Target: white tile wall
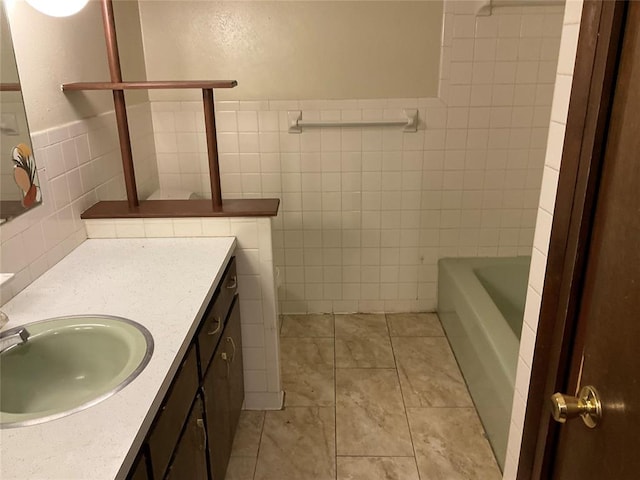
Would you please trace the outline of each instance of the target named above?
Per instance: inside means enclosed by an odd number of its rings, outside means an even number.
[[[88,238],[176,237],[213,236],[235,236],[237,240],[236,255],[241,314],[245,389],[245,409],[281,409],[283,399],[280,387],[279,348],[275,278],[273,264],[271,218],[244,218],[189,218],[89,220],[85,221]]]
[[[100,200],[125,199],[122,169],[115,120],[113,111],[99,116],[74,122],[44,131],[31,133],[43,201],[42,205],[0,226],[0,272],[16,274],[13,278],[0,286],[0,305],[5,303],[83,242],[87,234],[80,213]],[[149,103],[128,108],[130,119],[133,152],[138,154],[135,167],[140,163],[142,189],[157,189],[157,172],[154,176],[155,163],[149,160],[153,155],[155,146],[150,135],[150,111]]]
[[[216,110],[223,195],[227,198],[281,197],[281,211],[274,223],[274,259],[280,274],[279,300],[282,312],[321,312],[434,310],[436,306],[437,259],[446,256],[507,255],[530,254],[545,152],[562,19],[561,8],[497,9],[492,17],[476,17],[473,2],[448,2],[444,19],[440,98],[325,101],[321,100],[296,101],[218,102]],[[201,102],[152,102],[160,187],[210,195]],[[340,120],[402,118],[402,108],[418,108],[421,126],[415,134],[383,128],[355,128],[308,130],[299,135],[287,133],[287,110],[302,110],[304,119]]]
[[[516,390],[514,398],[506,464],[503,480],[512,480],[516,478],[523,428],[535,340],[538,322],[551,228],[560,164],[562,154],[568,107],[568,102],[573,75],[582,5],[582,0],[568,0],[566,5],[563,26],[552,111],[551,124],[549,130],[542,187],[539,202],[527,298],[516,380]]]
[[[158,164],[156,158],[156,149],[152,117],[151,106],[150,102],[127,107],[128,119],[132,145],[132,151],[138,196],[140,199],[144,199],[159,188]]]

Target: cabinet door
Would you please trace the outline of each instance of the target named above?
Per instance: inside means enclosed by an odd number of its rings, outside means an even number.
[[[244,398],[243,364],[241,330],[239,300],[237,295],[223,335],[224,346],[228,354],[227,356],[229,364],[228,392],[229,408],[229,441],[232,445]]]
[[[185,429],[179,441],[173,458],[166,475],[164,479],[171,480],[207,480],[208,476],[207,471],[207,434],[205,426],[202,401],[199,394],[194,403],[186,424]]]
[[[191,346],[165,398],[161,411],[157,414],[154,425],[148,438],[149,449],[154,480],[163,478],[177,444],[181,432],[189,414],[189,410],[198,389],[198,378],[196,349]]]
[[[223,480],[225,476],[227,465],[231,450],[231,446],[228,440],[229,422],[228,387],[229,366],[227,352],[220,345],[217,350],[203,382],[207,420],[207,430],[209,442],[209,448],[211,475],[213,480]]]

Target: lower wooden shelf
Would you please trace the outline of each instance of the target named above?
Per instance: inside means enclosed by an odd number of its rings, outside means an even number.
[[[208,199],[182,200],[153,200],[141,201],[138,207],[130,208],[127,201],[101,201],[91,207],[81,214],[82,219],[134,218],[198,217],[269,217],[277,215],[280,199],[274,198],[267,198],[263,199],[228,199],[222,201],[222,209],[218,212],[213,210],[212,201]]]

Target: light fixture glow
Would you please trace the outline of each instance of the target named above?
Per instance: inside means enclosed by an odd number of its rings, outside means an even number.
[[[88,0],[26,0],[27,3],[40,12],[47,15],[55,17],[64,17],[73,15],[80,11],[88,2]]]

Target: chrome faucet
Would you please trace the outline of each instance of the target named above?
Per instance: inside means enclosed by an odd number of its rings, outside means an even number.
[[[2,353],[10,348],[14,346],[26,343],[30,336],[29,332],[24,327],[16,329],[9,330],[0,334],[0,353]]]

